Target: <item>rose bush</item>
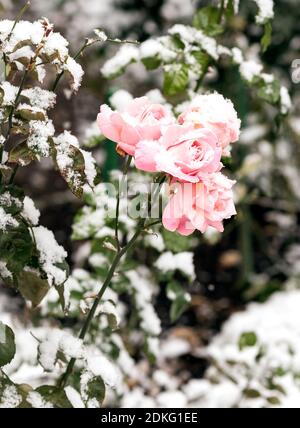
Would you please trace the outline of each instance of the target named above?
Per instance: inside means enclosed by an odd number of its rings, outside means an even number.
[[[5,332],[5,346],[0,349],[0,407],[99,407],[106,403],[170,406],[186,406],[193,397],[193,382],[183,385],[189,375],[177,365],[176,357],[192,351],[199,367],[203,349],[197,349],[197,337],[183,327],[186,337],[170,337],[175,320],[186,326],[185,310],[193,308],[193,316],[215,323],[213,313],[219,311],[222,318],[225,299],[208,311],[198,303],[205,298],[203,288],[214,273],[224,279],[223,267],[227,264],[235,269],[238,258],[234,252],[215,259],[217,268],[207,272],[211,248],[201,268],[193,263],[193,251],[199,242],[219,243],[225,220],[238,213],[237,220],[228,227],[230,245],[241,242],[241,290],[250,278],[256,293],[265,293],[259,278],[253,278],[254,262],[251,258],[251,242],[248,231],[258,227],[249,214],[250,203],[266,203],[264,198],[258,199],[253,189],[266,189],[273,174],[265,175],[277,149],[268,143],[260,144],[259,138],[279,137],[279,126],[290,107],[288,92],[272,75],[266,73],[245,44],[244,32],[233,26],[239,19],[231,1],[198,10],[191,25],[176,24],[163,36],[150,39],[140,44],[129,40],[101,69],[106,77],[120,76],[131,63],[151,70],[161,67],[164,75],[163,95],[156,89],[137,99],[124,90],[115,92],[101,109],[97,122],[103,135],[94,126],[86,146],[95,147],[99,164],[109,154],[102,169],[117,157],[106,147],[115,147],[110,142],[102,143],[105,137],[117,144],[117,152],[124,158],[124,172],[119,183],[119,173],[110,172],[110,182],[122,184],[115,194],[108,194],[109,183],[99,183],[96,161],[68,130],[56,134],[49,110],[55,106],[57,88],[65,75],[70,78],[72,91],[78,91],[83,75],[79,62],[82,52],[96,42],[113,41],[101,30],[95,30],[96,36],[87,40],[74,57],[70,55],[67,41],[60,36],[46,19],[34,23],[6,21],[0,23],[1,51],[5,71],[0,93],[2,129],[1,147],[0,236],[0,275],[2,282],[22,295],[28,312],[30,302],[35,309],[26,328],[1,307],[1,332]],[[78,267],[70,272],[66,262],[67,252],[54,240],[54,235],[39,223],[39,211],[19,187],[18,179],[23,167],[48,156],[75,195],[84,198],[84,203],[74,220],[73,239],[83,242],[71,261]],[[237,75],[236,83],[245,85],[237,89],[245,96],[246,87],[250,88],[260,113],[243,118],[249,127],[262,119],[268,125],[259,136],[248,136],[248,143],[258,140],[251,148],[253,157],[243,156],[251,144],[234,144],[239,139],[240,121],[232,103],[214,90],[234,96],[233,86],[220,85],[224,67]],[[167,205],[150,219],[149,188],[154,180],[157,191],[164,182],[168,184],[168,192],[162,196]],[[126,87],[142,83],[149,89],[161,84],[155,72],[148,82],[140,68]],[[260,7],[257,22],[264,25],[263,50],[268,46],[271,13],[265,15]],[[297,190],[294,170],[286,167],[286,157],[282,156],[281,175]],[[126,207],[128,201],[137,206],[141,216],[130,218]],[[297,249],[290,248],[288,264],[296,271]],[[164,322],[160,322],[153,305],[154,300],[162,302]],[[128,177],[131,184],[128,200],[123,196],[123,185]],[[262,166],[257,175],[248,173],[258,161]],[[271,276],[286,268],[281,265],[265,274]],[[286,144],[277,144],[281,154],[286,154]],[[196,229],[206,235],[189,237]],[[185,373],[177,376],[167,375],[171,365],[174,373]],[[285,218],[280,217],[282,228],[287,227]],[[63,104],[60,111],[55,109],[56,117],[66,108]],[[237,179],[236,188],[227,175]],[[158,192],[151,204],[158,205]],[[168,322],[168,332],[159,337]],[[208,337],[206,332],[200,341],[205,343]],[[240,103],[235,103],[239,112],[243,111]],[[16,341],[9,326],[16,330]],[[53,79],[49,92],[45,86]],[[24,352],[24,343],[28,344],[28,352]],[[61,92],[70,97],[69,89]],[[222,170],[223,166],[228,168],[225,176]]]

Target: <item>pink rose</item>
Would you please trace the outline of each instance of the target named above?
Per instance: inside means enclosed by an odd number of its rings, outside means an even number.
[[[235,142],[239,139],[241,122],[238,118],[237,113],[231,101],[225,98],[221,95],[217,93],[212,93],[214,94],[200,95],[196,96],[191,102],[188,108],[180,115],[178,120],[180,124],[191,124],[196,128],[203,128],[212,130],[218,138],[218,146],[222,148],[223,155],[229,155],[229,145]]]
[[[233,198],[232,187],[234,182],[219,172],[217,173],[208,175],[203,182],[195,183],[174,183],[175,188],[171,198],[163,213],[163,224],[166,229],[172,231],[176,231],[183,235],[190,235],[197,229],[204,233],[209,226],[214,228],[220,232],[224,231],[223,224],[223,220],[229,218],[236,213]]]
[[[170,111],[160,104],[152,104],[147,97],[142,97],[131,100],[124,112],[118,112],[112,111],[110,107],[106,105],[102,105],[97,119],[98,125],[102,133],[109,139],[117,143],[119,151],[124,152],[130,155],[134,155],[137,143],[142,140],[156,140],[161,137],[163,127],[171,123],[175,120]]]
[[[180,180],[191,182],[197,182],[201,180],[201,175],[215,172],[221,169],[221,149],[217,147],[217,138],[210,130],[204,129],[195,129],[191,126],[188,127],[180,125],[170,125],[165,130],[161,138],[155,141],[151,140],[143,140],[137,144],[135,154],[135,163],[136,167],[142,170],[150,172],[164,172]]]

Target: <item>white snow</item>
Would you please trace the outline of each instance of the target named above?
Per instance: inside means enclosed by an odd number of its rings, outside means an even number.
[[[9,227],[16,227],[18,226],[18,222],[16,219],[15,220],[11,214],[5,212],[5,211],[1,206],[0,209],[0,230],[4,231]]]
[[[35,391],[32,391],[27,395],[26,400],[33,408],[51,408],[55,407],[52,405],[52,403],[46,401],[39,393]]]
[[[224,325],[220,334],[214,338],[207,350],[212,362],[212,366],[208,369],[205,382],[208,387],[199,404],[204,407],[239,407],[243,408],[274,407],[267,399],[274,396],[279,402],[278,407],[284,407],[293,402],[299,402],[300,396],[300,390],[298,380],[300,347],[299,342],[300,335],[299,316],[300,290],[292,290],[274,294],[265,304],[250,303],[245,311],[233,315]],[[240,349],[239,344],[241,335],[252,331],[255,335],[257,340],[254,345]],[[242,392],[250,388],[257,390],[261,396],[255,401]],[[272,390],[271,384],[279,385],[276,390]]]
[[[47,109],[53,108],[56,102],[56,94],[50,91],[37,87],[33,87],[33,88],[26,89],[22,91],[22,96],[23,96],[29,99],[32,106],[39,107],[40,109],[49,110]]]
[[[80,87],[84,73],[84,72],[80,64],[76,62],[73,58],[69,57],[68,58],[65,64],[64,69],[70,73],[72,77],[73,82],[71,86],[73,90],[73,91],[77,92]]]
[[[170,272],[174,272],[176,270],[180,271],[189,278],[193,280],[195,277],[195,271],[194,267],[193,258],[194,257],[192,252],[182,252],[177,254],[173,254],[173,253],[169,251],[160,255],[160,256],[155,263],[156,268],[164,273]]]
[[[258,76],[262,73],[263,69],[263,66],[257,62],[256,62],[252,60],[251,60],[243,62],[240,66],[240,72],[243,78],[248,82],[252,82],[254,78]]]
[[[41,364],[45,370],[51,372],[55,367],[58,357],[58,351],[62,352],[67,359],[74,358],[79,359],[83,359],[85,356],[85,350],[83,344],[81,340],[73,336],[69,333],[58,329],[54,329],[49,331],[45,339],[41,340],[39,347],[39,360]]]
[[[0,397],[0,408],[16,408],[22,401],[22,396],[18,393],[17,388],[13,385],[8,385],[10,386],[6,386]]]
[[[115,91],[114,93],[110,98],[109,100],[112,107],[117,110],[121,112],[125,110],[130,102],[133,100],[133,96],[127,91],[122,89]],[[98,129],[98,133],[99,135],[99,131]]]
[[[53,55],[58,54],[61,60],[63,61],[67,59],[68,55],[68,42],[62,35],[57,32],[52,32],[47,38],[45,44],[44,44],[42,52],[49,56]]]
[[[281,103],[281,113],[285,115],[286,114],[291,110],[292,106],[292,101],[287,88],[283,86],[282,85],[280,93]]]
[[[206,36],[202,31],[198,30],[193,27],[187,26],[180,24],[176,24],[167,31],[172,35],[176,35],[180,36],[180,38],[187,46],[195,44],[198,45],[214,59],[218,59],[219,55],[218,50],[218,46],[216,42],[213,38]]]
[[[128,65],[132,62],[138,61],[139,55],[139,49],[136,47],[128,45],[123,45],[116,54],[116,55],[105,63],[101,70],[102,73],[106,78],[110,78],[116,75],[124,69]]]
[[[158,394],[157,399],[158,407],[167,408],[185,408],[187,405],[187,400],[184,394],[180,391],[165,391],[167,392],[162,392]]]
[[[0,87],[3,91],[4,93],[3,104],[8,106],[14,104],[18,90],[18,88],[7,81],[5,81],[1,83]]]
[[[1,260],[0,261],[0,277],[5,278],[3,279],[8,278],[12,278],[12,273],[8,270],[6,262],[5,262]]]
[[[97,175],[96,164],[96,162],[91,153],[81,149],[81,152],[83,155],[85,163],[85,173],[88,184],[92,187],[96,186],[95,185],[95,179]]]
[[[23,208],[22,214],[23,216],[31,225],[35,226],[39,223],[40,214],[39,210],[35,207],[33,200],[27,196],[24,198],[23,205],[24,203]]]
[[[108,39],[108,37],[104,31],[99,29],[95,29],[94,32],[97,37],[98,40],[104,42]]]
[[[64,388],[66,395],[71,404],[72,404],[73,408],[85,408],[85,406],[78,391],[76,391],[73,387],[69,386],[68,386]]]
[[[144,267],[140,267],[136,270],[131,270],[126,272],[126,275],[129,280],[134,292],[134,296],[141,320],[141,328],[147,332],[151,335],[155,336],[160,334],[161,330],[161,326],[160,321],[154,309],[152,302],[152,298],[155,291],[155,287],[151,280],[151,276],[149,272]]]
[[[90,372],[95,376],[101,376],[105,384],[112,388],[116,387],[120,381],[120,373],[116,365],[111,362],[107,357],[95,350],[88,352],[87,358],[87,366]]]
[[[50,153],[50,146],[48,141],[49,137],[53,137],[55,130],[52,122],[50,119],[45,121],[31,120],[29,123],[29,138],[27,139],[27,143],[28,147],[32,149],[38,156],[48,157]]]
[[[259,11],[258,10],[258,14],[256,17],[256,22],[259,24],[264,24],[268,21],[274,18],[274,4],[273,0],[254,0],[258,7]]]
[[[40,262],[43,268],[47,275],[48,281],[50,285],[54,284],[59,285],[63,283],[66,279],[66,272],[61,269],[54,264],[63,263],[67,255],[66,251],[56,242],[53,232],[49,230],[42,226],[33,228],[33,231],[36,243],[40,256]]]

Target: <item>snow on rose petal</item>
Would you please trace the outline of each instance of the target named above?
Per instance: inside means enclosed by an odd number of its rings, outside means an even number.
[[[152,104],[150,100],[145,96],[140,98],[136,98],[129,102],[126,109],[121,112],[113,111],[108,105],[102,105],[97,120],[101,132],[109,139],[117,143],[119,152],[120,150],[130,155],[134,155],[136,146],[139,141],[146,140],[158,140],[161,136],[164,127],[174,122],[175,120],[169,109],[159,104]]]
[[[234,107],[232,102],[216,92],[215,93],[202,95],[198,95],[192,99],[187,108],[180,116],[178,120],[180,124],[191,124],[196,128],[200,128],[209,129],[214,132],[218,140],[218,145],[222,150],[224,155],[228,155],[229,151],[229,145],[237,141],[239,137],[240,133],[241,122]]]

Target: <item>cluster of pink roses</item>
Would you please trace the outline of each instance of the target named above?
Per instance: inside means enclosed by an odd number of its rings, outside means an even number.
[[[164,172],[169,176],[172,190],[169,202],[164,211],[163,218],[164,227],[171,231],[177,231],[183,235],[189,235],[197,229],[204,233],[210,225],[219,231],[223,231],[223,221],[236,213],[233,201],[232,187],[235,181],[230,180],[220,172],[223,166],[221,161],[222,155],[229,155],[230,144],[238,140],[240,129],[240,121],[231,101],[227,100],[220,94],[214,93],[206,95],[197,95],[192,101],[188,103],[184,112],[176,119],[169,108],[159,104],[152,104],[147,97],[136,98],[130,102],[125,111],[119,112],[113,111],[106,105],[102,105],[98,118],[98,122],[101,132],[109,139],[117,143],[117,149],[119,153],[126,153],[134,157],[136,167],[144,171],[153,172]]]

